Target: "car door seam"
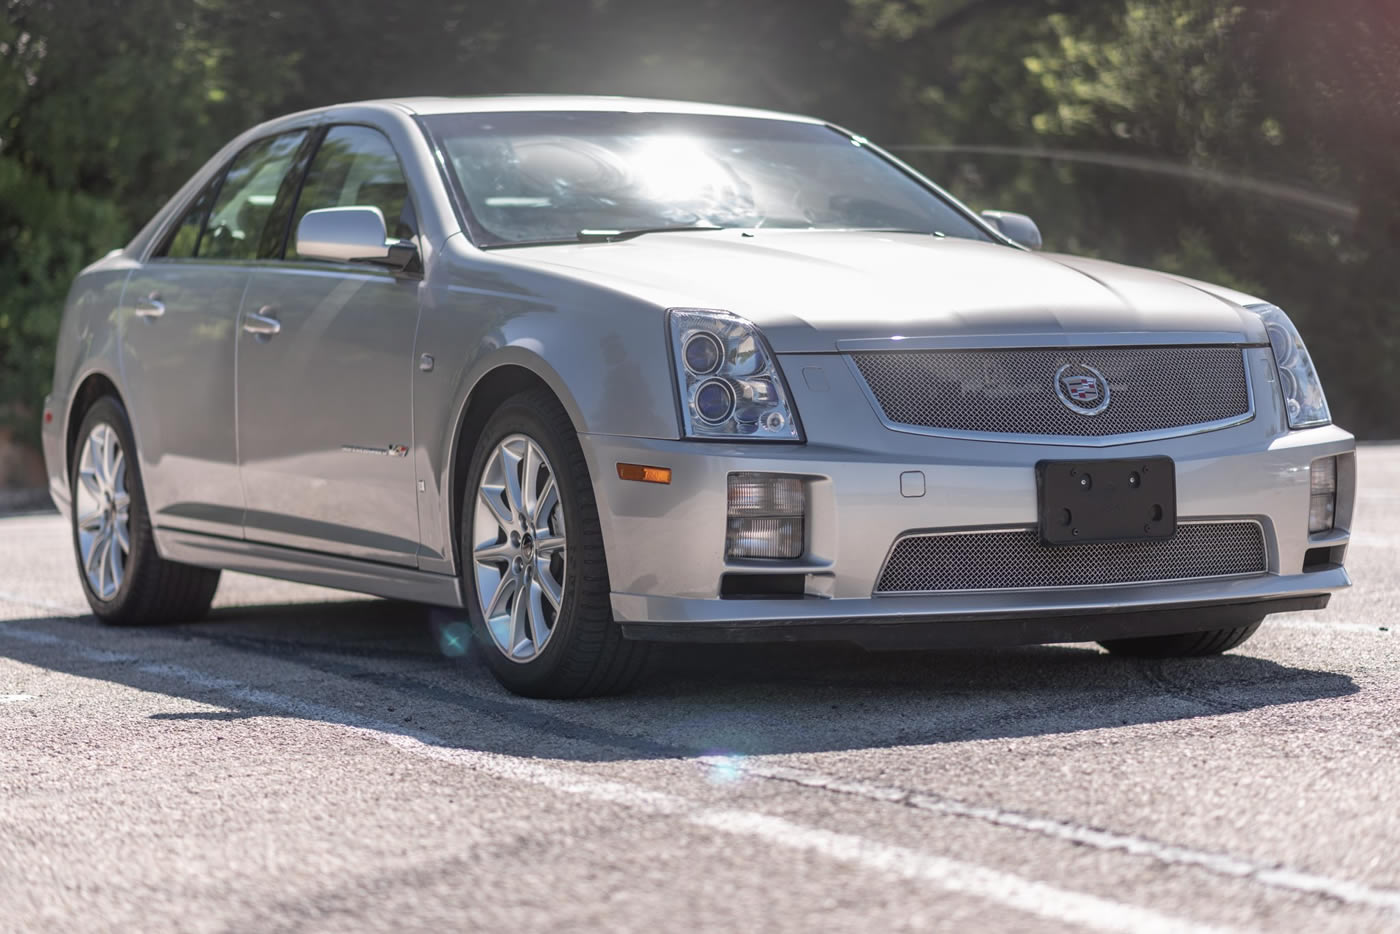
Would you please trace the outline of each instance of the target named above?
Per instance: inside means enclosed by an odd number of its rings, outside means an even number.
[[[248,496],[244,476],[244,468],[242,456],[242,427],[239,402],[242,382],[241,363],[241,326],[253,277],[258,270],[256,266],[248,269],[241,298],[232,328],[234,385],[233,389],[234,451],[241,497],[243,514],[239,524],[240,538],[247,540],[247,527]]]

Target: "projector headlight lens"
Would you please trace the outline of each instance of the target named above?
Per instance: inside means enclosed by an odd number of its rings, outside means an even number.
[[[717,370],[723,359],[723,349],[717,337],[710,333],[701,331],[693,334],[686,340],[683,353],[686,369],[691,373],[697,375],[708,375]]]
[[[700,385],[694,394],[694,410],[700,420],[708,425],[719,425],[728,420],[734,411],[734,394],[727,381],[712,379]]]

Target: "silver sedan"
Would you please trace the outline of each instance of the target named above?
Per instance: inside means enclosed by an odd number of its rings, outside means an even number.
[[[460,608],[488,665],[510,690],[545,697],[617,692],[637,676],[652,640],[844,640],[875,647],[1101,641],[1110,651],[1150,655],[1211,655],[1241,644],[1270,612],[1318,608],[1341,586],[1355,491],[1354,438],[1334,425],[1305,344],[1282,309],[1230,289],[1094,260],[1041,253],[1038,229],[1022,214],[973,212],[871,142],[819,120],[734,108],[629,99],[516,97],[375,101],[297,113],[248,130],[213,157],[130,242],[82,272],[67,301],[43,432],[52,496],[71,521],[80,576],[95,614],[113,624],[195,619],[207,610],[223,568]]]

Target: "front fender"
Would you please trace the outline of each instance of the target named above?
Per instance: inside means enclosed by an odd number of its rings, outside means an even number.
[[[674,440],[679,432],[664,309],[630,295],[481,256],[455,256],[433,272],[434,282],[424,290],[415,353],[418,364],[414,372],[414,453],[419,483],[420,568],[439,573],[456,573],[452,512],[458,439],[465,417],[482,382],[506,366],[527,371],[554,392],[579,432]],[[431,371],[424,369],[424,353],[432,357]]]

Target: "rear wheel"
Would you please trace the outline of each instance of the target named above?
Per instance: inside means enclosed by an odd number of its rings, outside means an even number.
[[[1244,626],[1192,633],[1107,640],[1100,643],[1110,653],[1129,656],[1151,658],[1194,657],[1217,655],[1239,646],[1250,638],[1262,623],[1262,619]]]
[[[511,398],[488,420],[472,458],[462,511],[461,552],[472,630],[492,672],[511,692],[534,697],[581,697],[618,693],[630,687],[642,670],[648,647],[624,639],[611,614],[610,595],[601,530],[588,471],[575,430],[561,404],[546,390],[533,390]]]
[[[111,397],[98,400],[87,412],[78,432],[70,476],[73,539],[80,577],[88,603],[97,617],[112,624],[133,624],[193,620],[203,617],[210,607],[221,572],[167,561],[156,552],[131,431],[123,407]]]

